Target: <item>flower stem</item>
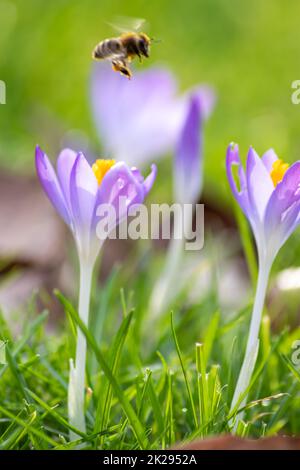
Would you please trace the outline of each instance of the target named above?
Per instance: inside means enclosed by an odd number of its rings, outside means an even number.
[[[244,360],[242,365],[237,383],[231,405],[231,412],[235,407],[239,403],[239,408],[243,407],[246,401],[246,395],[240,404],[239,401],[241,396],[247,389],[250,383],[252,375],[255,365],[258,351],[259,339],[259,334],[262,315],[267,286],[271,263],[263,258],[261,258],[259,264],[259,268],[256,291],[248,338]],[[241,414],[240,412],[235,423],[234,430],[236,430],[238,423],[242,418]]]
[[[69,420],[70,424],[84,433],[86,429],[85,422],[84,406],[85,390],[85,376],[86,354],[86,338],[78,326],[77,331],[77,337],[76,354],[75,367],[71,358],[70,363],[70,374],[68,394],[68,404]],[[93,264],[85,261],[80,260],[80,265],[79,305],[78,312],[81,319],[88,326],[90,296],[92,279]],[[78,439],[78,435],[71,431],[70,436],[70,440]]]
[[[184,245],[185,241],[182,224],[182,221],[180,217],[175,217],[174,219],[173,236],[170,241],[166,256],[166,260],[163,271],[156,284],[153,290],[150,303],[151,321],[155,318],[158,318],[167,309],[169,305],[174,299],[178,293],[178,274],[184,251]],[[181,238],[176,238],[175,233],[177,237],[181,234]]]

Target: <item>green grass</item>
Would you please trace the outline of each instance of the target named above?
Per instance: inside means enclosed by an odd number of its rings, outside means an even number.
[[[15,340],[1,316],[1,340],[6,342],[6,364],[0,365],[0,449],[71,449],[79,445],[83,449],[150,449],[167,448],[178,442],[222,433],[230,431],[230,418],[241,410],[237,409],[229,415],[229,408],[242,358],[251,308],[226,316],[216,312],[214,294],[210,291],[200,304],[189,306],[181,297],[179,305],[173,305],[173,313],[166,312],[159,328],[153,323],[149,339],[149,327],[144,328],[147,311],[145,292],[151,288],[150,281],[142,293],[135,281],[129,281],[126,272],[113,272],[99,293],[94,292],[91,310],[91,330],[86,329],[79,319],[76,310],[60,293],[56,293],[68,315],[54,334],[47,331],[48,316],[46,312],[37,314],[24,314],[22,330]],[[286,329],[276,334],[270,331],[270,320],[265,316],[261,334],[261,349],[249,391],[244,418],[237,431],[239,435],[257,437],[275,435],[279,432],[292,435],[300,433],[300,375],[291,360],[291,345],[299,332]],[[69,358],[74,356],[75,339],[74,332],[77,324],[87,337],[88,349],[86,409],[87,434],[78,432],[78,441],[69,442],[68,431],[73,428],[68,423],[66,402]],[[140,273],[142,279],[150,267],[146,263]],[[133,294],[128,289],[122,288],[129,284]]]

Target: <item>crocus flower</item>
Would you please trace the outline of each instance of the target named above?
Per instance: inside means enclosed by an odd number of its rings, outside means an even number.
[[[129,164],[136,161],[141,164],[172,151],[177,141],[189,107],[190,92],[181,97],[176,96],[177,87],[175,79],[168,70],[160,68],[152,68],[145,71],[136,71],[131,81],[126,80],[118,74],[112,72],[108,63],[98,63],[93,70],[91,88],[91,103],[97,129],[106,155],[113,155],[118,160],[122,160]],[[203,86],[192,91],[201,93],[202,111],[206,116],[210,113],[214,100],[214,94],[210,87]]]
[[[131,207],[136,204],[141,204],[153,185],[156,174],[156,167],[152,164],[152,170],[148,177],[144,179],[138,169],[128,167],[125,163],[112,160],[97,160],[91,167],[83,153],[77,153],[69,149],[65,149],[58,155],[56,172],[45,153],[37,146],[35,155],[37,175],[45,192],[58,213],[70,228],[76,243],[79,257],[80,269],[79,314],[84,323],[88,324],[90,294],[92,274],[96,259],[105,236],[98,238],[96,234],[96,225],[101,218],[98,214],[98,209],[103,205],[110,205],[116,210],[116,218],[110,228],[112,229],[126,217]],[[85,431],[84,406],[84,389],[85,377],[86,345],[85,336],[78,330],[75,366],[70,360],[70,376],[68,397],[69,403],[69,422],[80,431]],[[120,204],[121,197],[125,203]],[[71,437],[77,437],[73,433]]]
[[[181,203],[196,203],[201,194],[203,177],[202,172],[203,159],[202,157],[203,123],[208,117],[212,110],[214,102],[212,98],[212,91],[206,87],[199,88],[189,97],[186,115],[181,128],[175,151],[174,170],[174,181],[173,188],[175,201]]]
[[[278,251],[299,224],[300,196],[300,165],[299,161],[290,166],[279,159],[273,150],[269,150],[260,158],[253,148],[249,149],[245,171],[242,167],[239,156],[239,150],[237,145],[232,144],[228,146],[226,162],[227,174],[230,186],[234,196],[249,221],[255,238],[258,255],[259,270],[256,293],[244,362],[242,366],[231,406],[233,410],[240,401],[244,402],[246,397],[240,398],[245,392],[248,387],[255,364],[258,350],[258,338],[264,301],[270,269]],[[233,166],[237,166],[237,176],[238,184],[236,184],[233,174]]]
[[[193,90],[195,91],[189,97],[185,118],[182,124],[176,146],[174,162],[174,171],[173,186],[174,200],[183,207],[184,204],[196,204],[201,194],[203,177],[202,174],[203,157],[202,152],[203,130],[203,124],[209,115],[212,109],[214,101],[212,91],[205,87]],[[183,220],[177,217],[174,218],[174,222],[173,237],[169,244],[165,265],[162,274],[158,279],[154,288],[150,305],[151,315],[158,315],[163,312],[178,293],[174,287],[179,268],[182,258],[184,247],[184,232],[192,229],[192,224],[193,212],[189,210],[184,218],[184,223],[185,227],[183,227]]]

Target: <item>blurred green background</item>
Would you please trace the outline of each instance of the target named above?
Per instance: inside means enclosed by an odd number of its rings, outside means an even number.
[[[100,146],[91,115],[89,97],[89,81],[92,63],[91,51],[98,41],[113,33],[106,23],[121,15],[147,18],[152,36],[163,39],[161,43],[154,47],[149,62],[141,67],[158,63],[167,65],[177,75],[181,90],[200,82],[212,83],[218,94],[217,108],[207,126],[205,138],[205,193],[215,199],[229,193],[224,171],[224,157],[227,144],[233,140],[239,142],[244,155],[249,144],[254,145],[259,154],[272,145],[279,155],[290,162],[299,158],[300,148],[299,118],[300,107],[291,103],[291,83],[299,77],[300,48],[299,39],[300,2],[296,0],[252,0],[248,3],[237,0],[162,0],[158,1],[58,0],[47,2],[40,0],[0,0],[0,79],[7,83],[7,105],[0,105],[0,161],[2,166],[25,169],[28,173],[33,172],[33,147],[39,142],[53,157],[69,130],[80,131],[98,153]]]

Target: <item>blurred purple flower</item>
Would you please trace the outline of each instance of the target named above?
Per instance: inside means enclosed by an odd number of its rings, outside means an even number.
[[[96,238],[96,224],[99,219],[96,213],[97,208],[102,204],[112,204],[118,215],[115,226],[127,216],[131,205],[142,203],[153,184],[156,174],[156,168],[153,164],[151,173],[145,180],[136,168],[130,168],[123,162],[116,163],[112,160],[97,160],[94,165],[90,166],[83,153],[77,153],[69,149],[62,150],[57,159],[57,173],[54,169],[46,154],[37,146],[36,153],[36,170],[41,183],[48,197],[59,214],[70,228],[74,236],[78,248],[79,256],[91,261],[95,259],[100,249],[101,241]],[[126,197],[126,204],[123,208],[123,212],[118,212],[120,196]],[[97,175],[97,162],[100,162],[98,170]]]
[[[245,355],[231,405],[231,412],[232,416],[245,405],[247,391],[256,362],[259,346],[259,331],[270,270],[277,253],[281,247],[299,224],[300,220],[299,214],[300,208],[300,161],[294,163],[291,167],[278,158],[274,151],[270,149],[260,158],[253,148],[249,149],[245,172],[241,164],[238,145],[232,144],[228,146],[226,161],[227,175],[232,192],[251,225],[257,247],[259,267],[256,292]],[[233,166],[237,166],[237,172],[238,187],[233,175]],[[238,422],[242,417],[239,412],[235,426],[236,430]]]
[[[203,177],[202,172],[203,160],[202,156],[203,130],[203,122],[209,115],[212,109],[214,102],[214,96],[211,90],[207,87],[200,87],[192,93],[187,104],[186,114],[179,137],[175,154],[174,175],[174,195],[175,201],[183,203],[196,203],[201,193]]]
[[[174,78],[169,71],[159,68],[154,68],[136,73],[131,81],[126,80],[118,74],[112,72],[108,64],[100,63],[95,65],[92,76],[91,91],[92,108],[97,129],[106,154],[113,155],[118,160],[122,160],[129,164],[133,162],[143,163],[160,156],[170,151],[175,147],[186,117],[190,102],[189,93],[181,97],[176,96],[177,85]],[[201,102],[201,113],[204,118],[208,116],[213,106],[215,99],[213,91],[208,87],[198,88],[202,95]],[[197,95],[197,88],[192,92]]]
[[[203,127],[203,122],[209,115],[212,109],[215,98],[212,90],[208,87],[198,87],[191,92],[189,97],[186,101],[185,112],[177,138],[177,147],[175,152],[173,169],[174,175],[173,183],[174,201],[182,205],[187,204],[196,204],[201,193],[203,176],[202,171],[203,160],[202,155]],[[178,216],[174,220],[173,235],[168,248],[165,265],[161,275],[157,280],[153,289],[150,302],[151,320],[154,316],[158,316],[165,311],[172,301],[175,299],[179,292],[174,286],[177,286],[176,279],[183,263],[184,243],[187,230],[192,231],[193,211],[187,211],[182,221]]]

